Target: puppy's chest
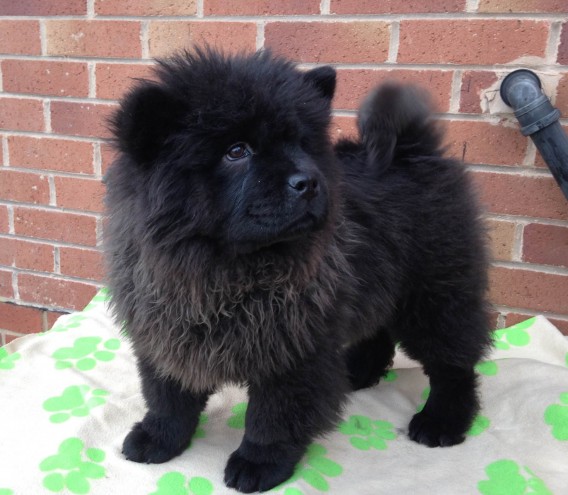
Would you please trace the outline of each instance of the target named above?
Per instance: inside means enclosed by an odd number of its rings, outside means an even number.
[[[142,334],[135,339],[160,371],[179,380],[184,386],[196,390],[212,389],[226,382],[243,383],[260,376],[284,371],[308,353],[314,350],[319,333],[324,330],[322,313],[314,304],[311,297],[288,288],[270,290],[258,290],[236,295],[214,293],[193,305],[174,303],[164,310],[161,325],[165,333],[159,342]]]

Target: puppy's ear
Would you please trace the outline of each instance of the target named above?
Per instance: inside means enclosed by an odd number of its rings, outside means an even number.
[[[321,66],[303,73],[305,80],[309,82],[318,89],[322,96],[330,100],[333,98],[336,85],[336,71],[330,66]]]
[[[119,109],[111,119],[111,125],[118,147],[121,151],[130,155],[138,163],[145,165],[152,163],[159,153],[167,139],[181,125],[182,107],[181,103],[159,85],[148,81],[144,81],[124,98]]]

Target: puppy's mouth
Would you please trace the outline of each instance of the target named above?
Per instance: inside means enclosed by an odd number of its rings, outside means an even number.
[[[266,228],[266,226],[257,230],[254,234],[238,240],[233,239],[233,247],[237,254],[245,254],[266,249],[276,249],[280,246],[284,246],[292,242],[308,238],[311,234],[316,233],[323,228],[328,214],[318,215],[311,212],[306,212],[283,224],[276,227]]]
[[[290,222],[282,228],[280,234],[276,236],[277,238],[276,242],[288,241],[300,237],[304,236],[309,233],[319,230],[323,224],[324,219],[316,217],[313,213],[307,212]]]

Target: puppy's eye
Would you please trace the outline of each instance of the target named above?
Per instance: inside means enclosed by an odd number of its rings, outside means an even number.
[[[240,142],[242,143],[237,143],[231,146],[228,150],[226,154],[227,160],[234,161],[242,159],[250,155],[251,152],[247,144]]]

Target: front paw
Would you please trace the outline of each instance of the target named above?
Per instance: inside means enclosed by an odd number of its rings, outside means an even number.
[[[153,423],[144,421],[135,424],[129,434],[125,437],[122,452],[128,460],[141,463],[163,463],[180,454],[187,446],[188,442],[180,442],[178,437],[174,442],[175,434],[172,427],[164,422],[161,429],[155,420]]]
[[[414,416],[409,425],[409,436],[411,440],[429,447],[445,447],[455,445],[461,443],[465,440],[465,433],[462,428],[450,424],[451,422],[448,418],[444,418],[428,415],[425,411],[421,411]]]
[[[289,460],[278,462],[263,462],[247,459],[241,452],[242,448],[238,448],[230,457],[226,466],[224,479],[227,486],[244,493],[249,493],[258,491],[262,492],[270,489],[282,483],[292,476],[294,471],[296,462]]]

